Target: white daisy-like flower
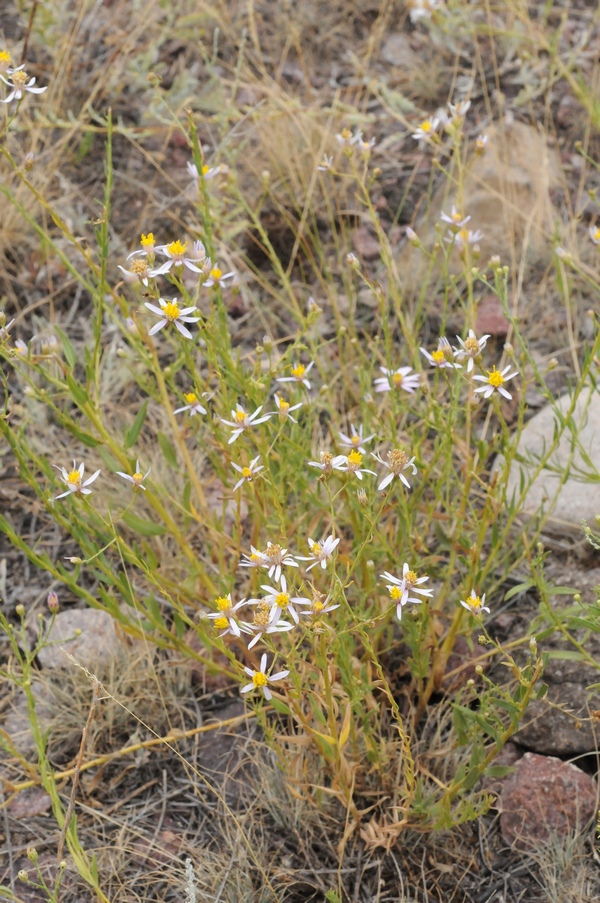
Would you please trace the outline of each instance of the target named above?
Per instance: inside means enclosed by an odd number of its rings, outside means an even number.
[[[248,645],[248,649],[253,648],[261,639],[266,634],[286,632],[293,629],[296,625],[284,620],[279,620],[271,624],[271,604],[264,599],[258,602],[252,622],[241,622],[246,632],[256,634]]]
[[[488,136],[484,134],[477,136],[475,144],[475,149],[478,154],[482,154],[485,150],[488,142]]]
[[[345,469],[346,461],[346,456],[343,455],[335,456],[331,453],[322,451],[319,456],[320,460],[318,461],[309,461],[307,465],[321,470],[322,474],[328,476],[332,474],[334,470],[340,471]]]
[[[431,366],[440,369],[460,369],[462,366],[454,361],[454,353],[448,340],[444,337],[440,337],[437,349],[431,353],[421,346],[420,350]]]
[[[374,381],[375,392],[382,392],[390,391],[394,389],[401,389],[412,394],[420,386],[421,380],[420,375],[414,372],[412,368],[407,366],[392,370],[382,367],[379,369],[385,376],[376,378]]]
[[[96,480],[101,471],[98,470],[84,481],[84,476],[85,466],[83,461],[78,467],[74,459],[72,470],[68,471],[63,467],[53,465],[56,469],[60,471],[61,479],[67,487],[67,491],[55,497],[55,501],[74,493],[80,496],[91,494],[92,490],[87,487]]]
[[[367,141],[362,139],[362,133],[360,133],[360,138],[356,142],[356,146],[363,155],[368,156],[376,143],[376,138],[374,137]]]
[[[458,348],[454,347],[453,349],[456,359],[463,360],[468,357],[467,369],[467,373],[471,373],[474,366],[474,360],[481,355],[490,336],[489,334],[484,335],[478,339],[474,331],[470,328],[466,340],[463,340],[460,336],[455,336],[462,347]]]
[[[274,397],[277,408],[277,410],[270,413],[279,417],[280,422],[284,422],[288,419],[295,423],[299,422],[291,415],[291,412],[296,410],[303,406],[303,401],[294,405],[291,405],[286,401],[280,398],[276,392]]]
[[[441,220],[449,224],[451,229],[457,232],[467,224],[471,219],[471,215],[465,216],[453,205],[451,209],[451,214],[449,215],[442,211],[441,216]]]
[[[228,167],[222,165],[218,165],[211,167],[206,164],[202,166],[202,176],[205,181],[210,181],[218,175],[228,170]],[[199,173],[197,167],[192,161],[188,161],[186,167],[189,175],[195,182],[199,182]]]
[[[235,272],[232,271],[228,273],[224,274],[222,270],[217,266],[211,268],[209,274],[209,278],[203,282],[203,287],[211,287],[215,285],[222,285],[235,277]]]
[[[240,404],[236,404],[236,409],[231,411],[232,421],[228,421],[221,417],[221,422],[233,428],[233,432],[227,444],[232,444],[246,429],[254,427],[270,419],[271,413],[258,417],[263,407],[262,405],[255,410],[253,414],[248,414]]]
[[[354,474],[358,479],[362,481],[362,477],[364,473],[376,475],[373,471],[362,467],[363,459],[362,453],[357,450],[354,450],[346,456],[338,456],[343,459],[343,464],[338,469],[345,472]]]
[[[195,392],[184,393],[185,405],[179,408],[174,410],[174,414],[182,413],[189,410],[190,416],[194,416],[198,414],[206,415],[207,411],[205,407],[201,404],[197,395]],[[211,397],[213,393],[208,393],[204,392],[201,397],[207,399]]]
[[[287,582],[285,576],[281,576],[281,587],[273,587],[266,585],[261,585],[261,589],[267,594],[263,600],[249,600],[249,604],[257,604],[261,601],[267,602],[271,607],[269,622],[271,624],[277,623],[280,619],[282,614],[289,614],[296,625],[299,624],[298,612],[296,610],[296,606],[310,605],[310,600],[305,597],[293,596],[288,592]]]
[[[283,670],[271,675],[267,674],[267,654],[265,653],[261,656],[260,668],[257,672],[247,667],[244,668],[247,675],[251,678],[251,682],[244,686],[241,690],[242,695],[257,689],[261,689],[266,700],[272,700],[272,694],[268,686],[268,683],[280,680],[284,678],[289,674],[289,670]]]
[[[360,130],[353,134],[351,130],[345,127],[340,133],[337,133],[335,137],[338,144],[342,147],[348,148],[354,146],[358,141],[362,140],[362,133]]]
[[[483,233],[479,230],[472,231],[466,228],[462,228],[457,232],[450,232],[444,239],[447,243],[452,243],[461,251],[467,247],[475,244],[483,238]]]
[[[8,79],[0,73],[0,78],[11,90],[7,97],[1,100],[5,103],[9,103],[13,100],[21,100],[24,92],[35,94],[40,94],[46,91],[48,87],[35,87],[36,77],[29,78],[22,65],[21,66],[16,69],[10,70]]]
[[[294,556],[289,553],[287,549],[283,548],[278,544],[267,542],[267,546],[263,553],[264,561],[262,566],[268,569],[268,576],[277,582],[286,579],[282,577],[282,566],[291,566],[298,567],[298,564]]]
[[[509,400],[513,397],[504,387],[504,383],[518,375],[518,371],[509,374],[510,364],[501,371],[497,371],[495,365],[491,371],[486,371],[488,376],[475,375],[473,379],[484,383],[484,385],[475,389],[475,393],[482,393],[484,398],[488,398],[497,392]]]
[[[428,118],[421,122],[412,135],[413,139],[420,141],[429,140],[436,134],[436,130],[439,124],[439,118],[435,117],[436,118]]]
[[[421,603],[422,599],[416,597],[411,593],[416,593],[421,596],[430,597],[434,594],[432,590],[419,588],[421,585],[429,580],[428,576],[418,577],[416,573],[411,569],[407,563],[404,563],[402,577],[398,578],[388,572],[384,572],[381,577],[389,582],[386,585],[392,600],[397,603],[397,618],[401,620],[402,607],[410,602],[417,603]]]
[[[14,343],[14,349],[17,354],[22,358],[27,357],[28,353],[28,347],[25,341],[21,339],[16,339]],[[0,341],[1,339],[2,332],[0,329]]]
[[[291,367],[291,376],[277,378],[276,381],[282,383],[289,382],[302,383],[307,389],[311,389],[311,384],[307,377],[314,364],[314,360],[307,365],[296,364]]]
[[[146,492],[146,488],[143,484],[152,469],[150,467],[145,474],[142,474],[140,469],[139,460],[136,460],[136,466],[134,474],[130,475],[123,472],[115,472],[120,476],[132,484],[135,489],[140,489]]]
[[[408,454],[404,450],[399,448],[391,449],[387,454],[387,462],[382,459],[380,455],[376,453],[372,453],[373,457],[380,463],[387,467],[390,471],[378,486],[378,491],[382,491],[393,481],[394,477],[398,477],[405,486],[410,489],[410,485],[403,471],[411,470],[414,476],[417,472],[417,466],[414,464],[415,456],[409,458]]]
[[[360,424],[358,432],[352,423],[349,436],[341,431],[339,433],[340,438],[339,443],[342,446],[357,450],[363,455],[367,453],[363,445],[375,438],[375,433],[363,438],[363,426]]]
[[[453,119],[463,120],[466,115],[471,105],[471,101],[460,101],[455,104],[448,103],[448,115]]]
[[[320,563],[322,570],[326,568],[327,564],[331,559],[334,551],[340,541],[340,537],[336,538],[331,534],[318,542],[313,541],[310,537],[307,541],[311,554],[309,557],[298,556],[299,560],[314,562],[307,568],[307,572]]]
[[[340,604],[328,605],[330,596],[319,593],[314,590],[314,594],[310,609],[306,609],[300,612],[300,616],[305,616],[317,618],[324,614],[328,613],[340,607]]]
[[[0,53],[0,74],[11,74],[15,69],[11,65],[11,53],[3,49]],[[18,68],[24,68],[22,66]]]
[[[160,307],[146,301],[144,306],[161,319],[149,330],[148,335],[152,336],[162,329],[169,323],[173,323],[181,335],[189,339],[193,338],[192,334],[183,323],[197,323],[200,317],[196,317],[190,316],[191,313],[198,312],[196,307],[192,306],[185,308],[180,308],[177,298],[170,301],[159,298]]]
[[[147,287],[149,283],[149,279],[151,275],[151,271],[147,260],[142,256],[132,260],[129,269],[125,269],[122,265],[118,265],[118,269],[122,272],[127,283],[133,283],[138,282]]]
[[[234,492],[241,487],[244,482],[251,482],[260,471],[264,469],[264,465],[255,466],[260,459],[260,455],[253,459],[248,466],[241,466],[233,462],[231,462],[234,469],[241,474],[241,477],[235,485],[233,490]]]
[[[329,156],[325,153],[321,162],[317,167],[317,170],[323,172],[328,172],[331,170],[333,163],[333,155]]]
[[[590,227],[589,232],[590,238],[595,245],[600,246],[600,226],[596,227]]]
[[[141,248],[135,250],[128,255],[126,259],[128,260],[135,257],[142,257],[147,259],[149,263],[152,263],[154,259],[155,243],[155,239],[154,234],[151,232],[147,234],[142,233],[140,241]]]
[[[192,255],[187,255],[188,242],[182,242],[178,239],[165,245],[155,247],[155,252],[167,257],[166,261],[151,272],[151,276],[154,277],[167,273],[174,267],[178,268],[185,267],[191,271],[197,273],[202,273],[203,269],[197,266],[198,263],[203,264],[207,258],[204,246],[200,240],[193,243],[193,251]]]
[[[471,613],[475,615],[480,615],[484,611],[490,612],[489,607],[485,606],[485,592],[481,597],[477,595],[473,588],[466,600],[460,600],[460,604]]]
[[[258,549],[251,545],[251,554],[243,553],[243,559],[238,566],[242,567],[258,568],[264,566],[267,561],[265,554]]]
[[[215,627],[227,631],[220,635],[224,636],[228,631],[225,626],[228,625],[229,629],[235,636],[240,637],[242,631],[235,613],[248,602],[244,598],[234,605],[231,598],[231,592],[225,596],[218,597],[214,603],[216,607],[216,612],[209,613],[207,617],[215,622]]]

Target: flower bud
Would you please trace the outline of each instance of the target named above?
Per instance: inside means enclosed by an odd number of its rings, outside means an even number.
[[[18,604],[15,608],[15,611],[18,616],[22,620],[25,614],[25,608],[22,604]]]
[[[28,874],[26,870],[20,869],[17,875],[18,879],[23,882],[27,882],[29,881]]]
[[[347,254],[346,259],[346,264],[350,267],[356,270],[360,270],[360,263],[358,259],[355,254],[351,252]]]
[[[357,499],[362,508],[366,508],[369,503],[367,494],[365,488],[359,488],[356,493]]]
[[[533,656],[537,656],[538,647],[537,646],[537,642],[535,637],[531,637],[529,641],[529,647],[530,651]]]
[[[26,852],[27,857],[31,862],[35,864],[37,862],[38,858],[38,854],[35,848],[31,847],[27,847],[27,854]]]
[[[49,591],[47,598],[47,606],[49,611],[54,614],[58,611],[59,607],[59,601],[57,593],[53,591]]]
[[[416,232],[410,227],[406,227],[405,233],[408,240],[414,247],[421,247],[421,242]]]

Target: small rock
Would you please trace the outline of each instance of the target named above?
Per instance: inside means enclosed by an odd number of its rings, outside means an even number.
[[[505,842],[525,852],[556,836],[564,836],[575,830],[581,830],[596,814],[597,782],[574,765],[556,758],[527,753],[516,763],[515,772],[506,779],[499,799],[501,833]]]
[[[504,313],[500,299],[494,295],[487,295],[478,304],[477,309],[475,331],[478,336],[486,334],[496,337],[506,337],[509,329],[509,322]]]
[[[68,609],[61,612],[56,616],[49,639],[54,645],[44,647],[39,653],[38,658],[42,667],[50,669],[71,667],[72,663],[62,650],[61,646],[82,665],[94,672],[100,666],[105,670],[108,663],[128,650],[123,638],[117,631],[114,621],[109,614],[101,610],[89,609]],[[73,636],[78,629],[82,632],[78,637]]]
[[[36,757],[36,747],[31,731],[28,715],[27,698],[24,691],[19,690],[16,695],[2,725],[3,729],[9,737],[16,751],[25,758],[30,760]],[[51,691],[47,686],[36,681],[32,683],[32,691],[35,701],[36,716],[42,731],[46,730],[52,717]]]
[[[40,787],[33,787],[22,791],[8,804],[7,808],[11,817],[17,819],[28,819],[37,816],[44,815],[50,811],[52,804],[49,794]]]
[[[492,767],[512,767],[522,758],[523,752],[521,748],[512,741],[508,741],[492,762]],[[483,788],[490,793],[498,795],[500,794],[504,785],[510,775],[503,776],[505,777],[484,776],[481,783]]]
[[[524,501],[523,514],[526,518],[539,514],[543,507],[548,509],[553,499],[557,495],[551,514],[546,523],[547,529],[562,533],[566,530],[580,536],[582,518],[593,524],[594,517],[600,512],[600,482],[585,478],[584,474],[590,470],[578,446],[573,450],[573,433],[566,428],[549,462],[550,469],[544,469],[529,487]],[[572,415],[572,421],[577,431],[580,446],[593,462],[597,456],[597,449],[600,438],[600,394],[592,387],[581,392]],[[520,438],[517,454],[538,461],[552,443],[558,419],[552,407],[549,403],[527,423]],[[513,462],[507,488],[507,499],[519,498],[522,473],[528,478],[536,468],[535,464]],[[558,410],[564,416],[572,403],[570,397],[565,395],[554,402]],[[561,486],[565,468],[569,468],[569,475]]]
[[[355,252],[362,260],[371,261],[379,258],[381,254],[379,242],[375,236],[371,232],[367,226],[361,225],[353,232],[352,241]]]
[[[396,32],[389,35],[385,40],[381,48],[380,56],[383,61],[395,67],[413,72],[416,69],[422,69],[422,57],[417,54],[412,48],[410,42],[410,36],[403,32]]]

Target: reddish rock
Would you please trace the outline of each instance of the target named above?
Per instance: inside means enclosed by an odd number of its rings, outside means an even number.
[[[490,295],[483,298],[478,304],[475,329],[476,335],[488,334],[492,336],[505,337],[508,333],[509,327],[509,323],[504,313],[500,299],[494,295]]]
[[[507,778],[502,789],[499,801],[501,833],[505,842],[525,852],[554,836],[564,836],[575,830],[581,830],[595,816],[597,807],[597,786],[595,780],[574,765],[555,758],[526,753],[516,764],[515,772]]]

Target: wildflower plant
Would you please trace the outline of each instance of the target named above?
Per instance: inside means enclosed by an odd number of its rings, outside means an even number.
[[[373,199],[372,169],[378,146],[345,127],[329,143],[379,238],[388,287],[366,273],[339,235],[339,274],[329,276],[331,298],[343,283],[351,300],[344,322],[332,301],[328,314],[336,336],[315,327],[324,309],[299,304],[294,284],[237,181],[233,161],[227,176],[230,202],[260,238],[269,262],[272,308],[258,303],[267,283],[226,239],[205,181],[218,174],[206,167],[192,114],[181,128],[190,146],[198,189],[189,237],[168,241],[152,223],[129,259],[137,281],[123,282],[121,260],[109,242],[112,192],[112,122],[105,120],[107,181],[93,250],[79,242],[49,202],[40,202],[59,230],[48,237],[49,253],[61,256],[61,238],[73,250],[68,270],[93,307],[80,341],[56,322],[57,347],[42,355],[19,347],[20,333],[6,312],[0,342],[3,408],[0,430],[29,495],[70,545],[71,555],[63,561],[17,533],[9,517],[0,511],[0,529],[14,546],[84,603],[107,612],[128,634],[170,650],[239,686],[284,770],[299,735],[324,765],[323,788],[299,782],[296,789],[318,807],[325,790],[347,813],[348,832],[358,831],[366,798],[392,832],[438,829],[472,818],[490,803],[479,782],[541,688],[542,656],[530,651],[525,661],[495,643],[487,626],[502,602],[509,573],[531,567],[543,518],[513,542],[528,486],[509,497],[508,482],[524,420],[528,381],[552,397],[509,309],[509,278],[503,267],[472,268],[463,254],[464,297],[445,289],[439,315],[444,329],[452,306],[462,321],[456,349],[443,335],[433,336],[422,301],[404,293]],[[472,645],[475,630],[487,640],[476,662],[508,661],[510,677],[500,686],[483,677],[444,702],[454,713],[454,740],[459,751],[456,772],[443,782],[419,768],[418,736],[442,692],[450,658],[460,636]],[[245,273],[243,290],[259,312],[253,348],[236,340],[225,298],[234,273],[224,274],[211,262],[232,257]],[[512,349],[488,348],[489,336],[477,337],[475,283],[499,299],[513,330]],[[442,218],[450,233],[431,250],[447,286],[454,285],[448,266],[453,245],[473,246],[478,234],[465,228],[470,215],[459,206]],[[115,341],[135,387],[133,405],[116,417],[103,374]],[[60,457],[53,458],[35,430],[35,412],[41,409],[60,432]],[[412,135],[428,154],[443,140],[436,117],[422,121]],[[369,333],[358,322],[356,300],[359,287],[374,299],[376,315]],[[572,404],[589,377],[600,340],[587,352]],[[463,128],[469,104],[452,109],[452,136]],[[455,138],[446,149],[463,171],[465,143]],[[407,664],[400,680],[390,659],[400,648]],[[412,3],[414,20],[440,4]],[[22,170],[5,154],[14,181],[25,179]],[[324,279],[318,253],[313,254],[314,279]],[[538,461],[538,473],[550,459],[555,442]],[[328,163],[322,185],[338,176]],[[564,416],[555,441],[569,427]],[[59,462],[74,457],[70,471]]]

